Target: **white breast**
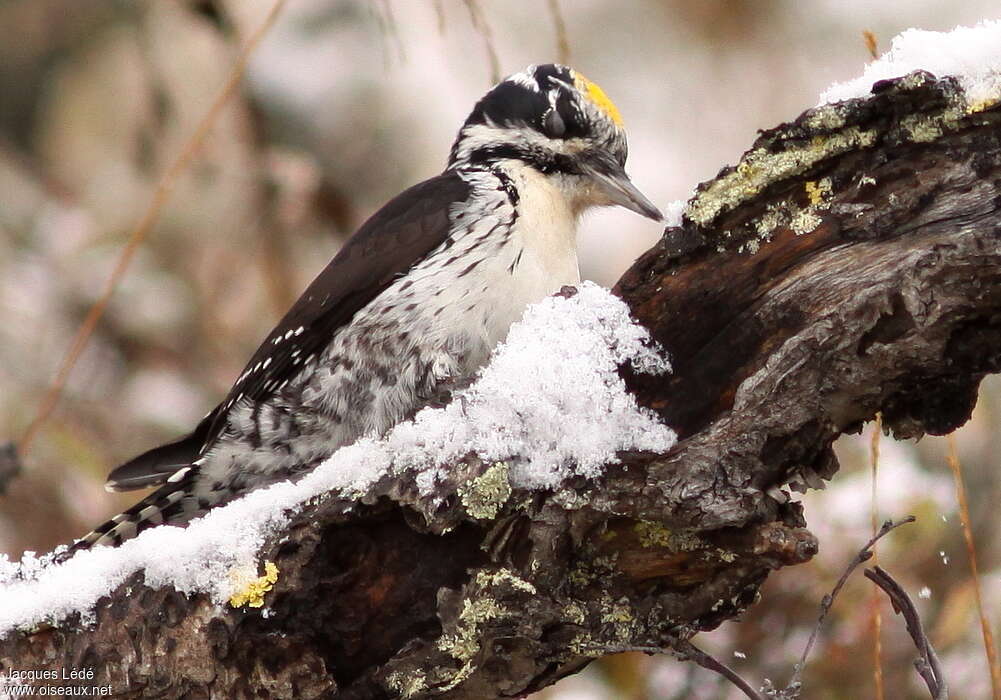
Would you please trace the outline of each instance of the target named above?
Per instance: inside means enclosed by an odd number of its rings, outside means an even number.
[[[463,322],[476,322],[486,354],[506,338],[510,325],[519,320],[528,306],[544,299],[567,285],[576,285],[580,281],[576,245],[576,216],[560,190],[539,172],[516,161],[510,161],[502,166],[518,192],[518,203],[511,213],[513,217],[510,235],[504,243],[484,264],[481,287],[469,293],[478,299],[470,317]]]
[[[406,330],[425,349],[432,347],[458,364],[442,372],[467,374],[483,364],[496,344],[504,340],[512,323],[520,319],[526,307],[560,290],[564,286],[579,283],[576,247],[576,217],[561,191],[537,171],[512,160],[502,167],[518,191],[518,203],[513,206],[498,176],[488,171],[469,171],[462,173],[473,188],[471,198],[452,209],[453,242],[416,266],[356,317],[355,322],[369,327],[388,322],[394,327]],[[393,306],[391,314],[381,315],[383,306]]]

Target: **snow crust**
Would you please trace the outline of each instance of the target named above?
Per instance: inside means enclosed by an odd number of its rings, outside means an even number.
[[[896,36],[892,41],[890,49],[877,60],[867,65],[862,75],[856,79],[832,85],[821,96],[819,105],[870,95],[873,82],[886,79],[900,77],[920,68],[938,77],[955,76],[966,93],[968,102],[973,105],[996,101],[1001,95],[1001,21],[989,20],[970,27],[960,26],[949,32],[940,32],[910,29]]]
[[[670,370],[667,362],[649,342],[646,331],[631,321],[626,304],[599,286],[585,282],[574,297],[552,297],[528,309],[522,321],[513,326],[505,343],[499,346],[477,380],[445,408],[421,410],[414,419],[396,426],[384,438],[364,438],[344,448],[299,481],[279,483],[252,493],[191,523],[186,529],[169,526],[156,527],[114,549],[103,547],[81,553],[57,566],[30,553],[17,563],[0,556],[0,635],[46,621],[57,623],[76,612],[88,623],[95,603],[140,570],[149,587],[169,585],[184,593],[205,592],[221,605],[261,572],[257,552],[267,536],[280,529],[304,502],[332,491],[359,499],[383,476],[413,472],[422,492],[431,494],[451,463],[472,452],[487,461],[507,461],[511,485],[530,488],[552,488],[573,474],[596,478],[621,450],[664,451],[676,442],[675,433],[637,406],[617,373],[617,366],[628,361],[639,371],[659,373]]]

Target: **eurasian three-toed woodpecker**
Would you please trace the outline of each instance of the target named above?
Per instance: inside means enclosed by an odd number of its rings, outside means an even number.
[[[365,434],[381,434],[425,405],[444,384],[472,376],[528,305],[579,281],[575,228],[582,212],[593,206],[620,205],[658,221],[661,214],[632,184],[624,172],[627,150],[620,114],[601,89],[577,72],[561,65],[538,65],[507,78],[487,93],[476,105],[457,136],[444,172],[401,193],[370,218],[350,239],[262,343],[226,397],[188,436],[137,456],[109,474],[108,489],[125,490],[160,485],[151,495],[77,542],[75,549],[118,543],[160,523],[183,523],[252,489],[311,470],[338,449]]]

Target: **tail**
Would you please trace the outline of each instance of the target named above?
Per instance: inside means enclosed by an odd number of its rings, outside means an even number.
[[[104,523],[74,543],[58,560],[63,561],[79,551],[102,545],[117,546],[150,528],[164,523],[182,524],[204,513],[210,505],[197,498],[193,489],[200,468],[196,465],[175,472],[165,484],[127,510]]]

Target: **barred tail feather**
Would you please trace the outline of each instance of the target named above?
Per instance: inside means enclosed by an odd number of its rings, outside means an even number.
[[[199,467],[191,467],[174,474],[170,481],[130,508],[104,523],[74,543],[66,553],[66,557],[83,550],[102,545],[117,546],[150,528],[164,523],[182,524],[204,513],[206,509],[193,494],[194,483]]]

